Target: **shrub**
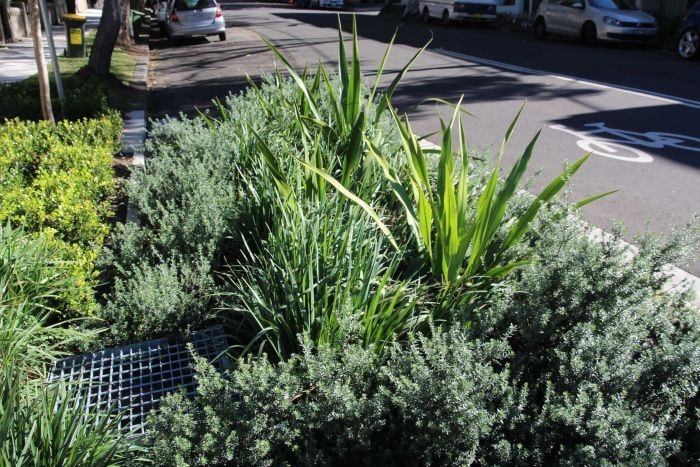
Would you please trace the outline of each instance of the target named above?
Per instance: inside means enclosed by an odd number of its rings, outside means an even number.
[[[73,75],[65,77],[63,81],[65,98],[63,119],[71,121],[86,118],[95,118],[108,113],[118,106],[110,102],[106,83],[98,78],[86,78]],[[38,79],[31,78],[15,83],[0,83],[0,122],[5,119],[11,120],[15,118],[34,121],[42,120],[41,107],[38,90]],[[52,81],[51,95],[52,99],[52,106],[57,116],[60,109],[60,103],[57,97],[57,91]]]
[[[698,436],[697,416],[694,412],[700,383],[700,338],[696,314],[683,298],[661,292],[664,281],[662,264],[680,261],[679,252],[697,249],[697,230],[691,230],[664,243],[647,236],[639,240],[640,254],[632,259],[626,248],[615,238],[601,242],[591,238],[585,225],[565,207],[558,207],[541,220],[544,225],[552,218],[560,219],[558,228],[538,238],[534,245],[538,261],[522,270],[497,302],[483,311],[472,327],[476,338],[485,339],[506,334],[515,357],[511,363],[513,383],[517,388],[527,388],[527,401],[520,420],[505,435],[516,448],[506,462],[545,464],[553,463],[586,464],[620,463],[627,464],[658,464],[674,458],[697,463],[697,443],[688,443]]]
[[[71,122],[60,122],[55,128],[44,122],[36,123],[12,120],[0,126],[0,174],[0,221],[22,226],[29,232],[43,232],[57,260],[66,262],[74,277],[75,288],[63,295],[60,311],[73,315],[92,314],[94,307],[91,288],[95,281],[94,261],[108,231],[107,218],[111,215],[110,198],[115,191],[112,157],[116,149],[121,129],[121,119],[111,113],[96,120]]]
[[[193,262],[180,258],[173,258],[158,264],[152,265],[147,262],[135,263],[127,276],[117,277],[113,292],[99,312],[99,316],[110,323],[109,330],[103,338],[103,343],[108,344],[140,341],[153,336],[183,334],[203,328],[215,314],[214,309],[216,287],[213,281],[208,262],[203,259]]]
[[[406,347],[393,345],[380,360],[372,350],[355,344],[345,344],[337,352],[327,348],[309,348],[275,367],[264,360],[240,361],[236,370],[222,377],[201,360],[198,366],[198,392],[192,401],[178,394],[165,401],[160,414],[150,419],[152,448],[149,455],[159,465],[266,465],[277,464],[310,465],[396,465],[467,463],[478,457],[484,445],[500,445],[499,427],[515,404],[514,396],[508,386],[507,371],[497,371],[508,352],[502,341],[483,343],[471,341],[459,330],[430,339],[419,337]]]

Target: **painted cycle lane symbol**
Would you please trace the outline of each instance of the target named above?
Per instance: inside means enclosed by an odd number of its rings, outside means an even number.
[[[606,127],[604,122],[584,124],[587,130],[577,131],[560,124],[548,126],[554,130],[561,131],[577,137],[577,145],[583,150],[599,156],[630,162],[647,163],[653,162],[653,157],[640,149],[629,146],[630,145],[656,149],[669,148],[700,153],[700,138],[664,132],[637,132]]]

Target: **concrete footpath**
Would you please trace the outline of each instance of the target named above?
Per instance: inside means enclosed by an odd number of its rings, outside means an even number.
[[[19,42],[12,43],[0,48],[0,82],[11,82],[20,81],[37,73],[36,61],[34,55],[33,42],[30,36]],[[65,25],[52,25],[53,37],[57,55],[62,55],[66,47],[66,32]],[[87,17],[85,25],[86,31],[97,29],[102,13],[101,9],[92,8],[80,14]],[[42,30],[42,38],[44,45],[44,51],[47,63],[51,60],[50,50],[48,46],[46,32]]]

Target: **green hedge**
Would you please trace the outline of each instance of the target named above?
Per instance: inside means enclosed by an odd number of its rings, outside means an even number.
[[[77,290],[64,294],[61,308],[69,314],[83,315],[92,314],[95,306],[91,288],[95,284],[96,274],[94,263],[109,230],[108,219],[111,215],[111,197],[115,194],[116,188],[112,163],[112,158],[118,147],[122,124],[119,115],[111,114],[92,120],[81,120],[74,122],[61,122],[55,127],[43,122],[8,120],[0,128],[0,221],[22,226],[28,232],[40,232],[49,240],[58,260],[70,262],[66,265],[76,277]]]
[[[119,106],[109,101],[108,88],[105,82],[97,78],[85,78],[78,76],[72,75],[64,78],[64,90],[65,98],[63,119],[71,121],[86,118],[95,118],[112,111]],[[16,83],[0,83],[0,120],[17,118],[25,120],[38,121],[42,119],[37,78],[30,78]],[[52,81],[51,97],[54,113],[57,118],[61,109],[54,82]]]

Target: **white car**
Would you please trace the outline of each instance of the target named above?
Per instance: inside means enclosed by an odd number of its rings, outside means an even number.
[[[656,40],[658,25],[655,18],[639,10],[627,0],[543,0],[538,9],[534,25],[535,33],[538,38],[544,38],[549,34],[556,34],[579,37],[586,43],[593,43],[598,40],[649,43]]]
[[[488,22],[493,24],[497,19],[497,0],[420,0],[418,7],[423,21],[427,23],[433,18],[440,19],[443,25],[447,25],[452,21]]]
[[[220,41],[226,41],[225,22],[223,12],[219,4],[214,0],[170,0],[169,3],[168,15],[166,21],[166,28],[171,44],[182,38],[196,36],[206,36],[217,35]]]

